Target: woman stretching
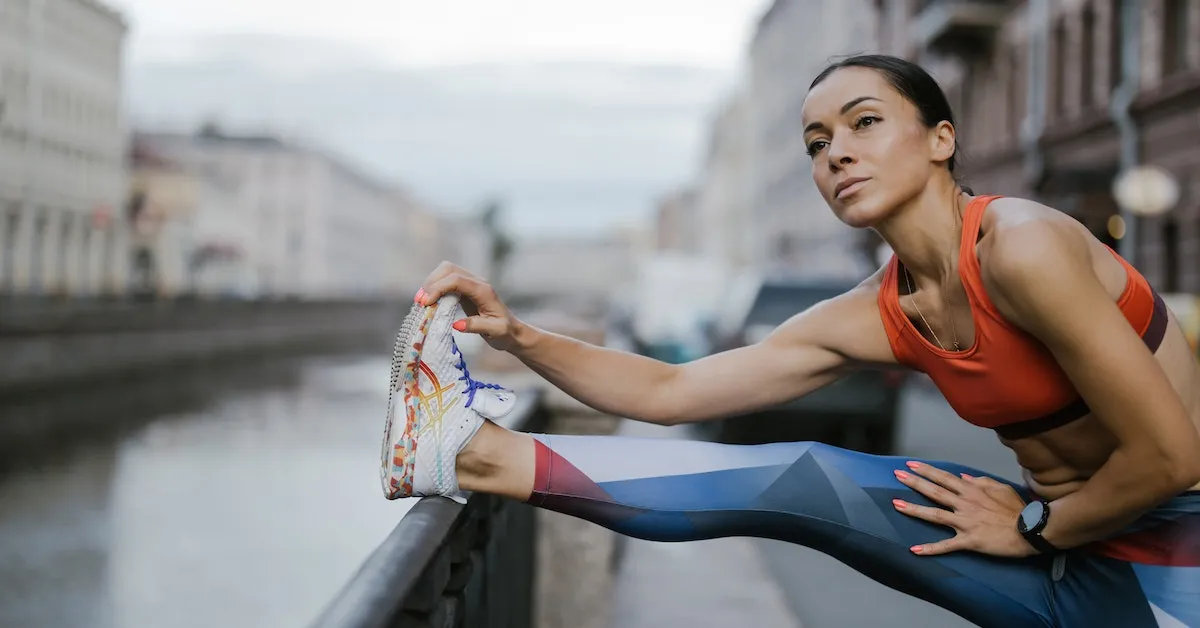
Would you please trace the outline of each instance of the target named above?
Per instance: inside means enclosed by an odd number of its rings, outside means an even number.
[[[938,84],[921,68],[896,57],[856,56],[829,66],[811,85],[801,118],[816,185],[833,212],[847,225],[876,230],[895,252],[889,263],[854,289],[797,314],[760,343],[677,366],[547,333],[515,319],[485,281],[446,263],[428,277],[398,340],[383,476],[387,496],[459,495],[460,490],[493,493],[589,520],[623,534],[661,542],[757,535],[816,548],[887,586],[937,604],[982,627],[1200,626],[1200,373],[1184,335],[1158,295],[1135,269],[1070,217],[1029,200],[970,195],[954,179],[956,140],[953,115]],[[450,329],[479,334],[493,347],[510,352],[555,386],[600,412],[658,424],[677,424],[729,417],[787,402],[835,381],[855,368],[903,366],[928,374],[961,418],[998,434],[1024,470],[1020,485],[953,463],[874,456],[810,442],[750,446],[616,437],[532,435],[503,429],[493,422],[513,405],[512,393],[471,379]]]

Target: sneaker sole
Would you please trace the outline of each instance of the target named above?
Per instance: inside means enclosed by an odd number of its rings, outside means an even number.
[[[415,437],[417,425],[416,409],[413,404],[406,403],[406,398],[413,393],[410,389],[416,385],[416,370],[418,366],[421,347],[436,308],[419,305],[414,305],[403,320],[394,345],[390,379],[388,411],[381,455],[381,479],[385,497],[391,500],[412,496],[417,442]]]

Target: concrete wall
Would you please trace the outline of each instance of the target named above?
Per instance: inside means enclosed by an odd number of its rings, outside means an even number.
[[[182,364],[283,351],[362,345],[386,353],[407,305],[381,302],[116,302],[49,302],[37,300],[0,302],[0,393],[43,391],[60,395],[79,382],[136,377]]]

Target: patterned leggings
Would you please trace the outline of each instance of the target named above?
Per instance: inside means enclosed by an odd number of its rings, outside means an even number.
[[[529,504],[585,519],[625,535],[655,541],[685,541],[731,536],[763,537],[799,544],[821,551],[882,584],[940,606],[984,628],[1041,627],[1119,628],[1200,626],[1200,492],[1187,492],[1165,503],[1113,539],[1051,558],[1003,559],[966,551],[927,558],[909,552],[911,545],[949,538],[951,530],[897,513],[890,502],[897,497],[922,505],[935,505],[896,480],[892,472],[911,458],[874,456],[812,442],[782,443],[747,446],[676,440],[602,436],[566,436],[535,434],[537,457],[535,488]],[[962,465],[938,461],[924,461],[956,474],[990,475]],[[1026,495],[1024,488],[995,477]]]

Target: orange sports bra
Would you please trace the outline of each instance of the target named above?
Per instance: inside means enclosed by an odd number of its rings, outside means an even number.
[[[898,260],[893,254],[879,291],[879,307],[893,353],[900,363],[930,376],[957,414],[974,425],[994,429],[1002,437],[1010,440],[1028,437],[1069,423],[1091,412],[1047,348],[1035,338],[1006,320],[991,302],[984,288],[975,246],[986,206],[998,196],[975,197],[964,210],[960,252],[959,273],[971,308],[975,330],[975,343],[963,352],[946,351],[927,340],[904,313],[899,303]],[[1166,304],[1137,270],[1114,251],[1112,253],[1126,269],[1127,284],[1117,303],[1131,325],[1152,351],[1156,351],[1166,332],[1168,317]]]

